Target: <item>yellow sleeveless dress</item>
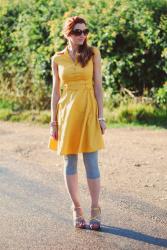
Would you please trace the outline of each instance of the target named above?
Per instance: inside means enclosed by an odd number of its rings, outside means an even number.
[[[98,119],[98,108],[96,99],[94,94],[93,83],[93,59],[91,58],[86,66],[82,68],[78,62],[74,62],[70,56],[67,47],[62,51],[57,53],[53,56],[53,60],[57,63],[61,89],[62,93],[57,105],[58,135],[58,140],[55,141],[54,150],[57,150],[57,154],[62,155],[71,154],[75,154],[83,152],[92,152],[104,148],[104,141],[100,126]],[[95,53],[99,52],[97,47],[93,47]]]

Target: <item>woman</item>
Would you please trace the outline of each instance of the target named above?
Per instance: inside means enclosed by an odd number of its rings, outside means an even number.
[[[98,150],[104,148],[104,143],[102,134],[104,134],[106,128],[105,121],[103,114],[102,85],[101,68],[101,58],[99,48],[88,46],[87,41],[88,30],[86,22],[82,17],[75,16],[67,19],[64,25],[63,34],[68,43],[64,50],[56,53],[52,58],[53,90],[52,88],[51,110],[50,135],[56,139],[57,143],[57,153],[64,156],[64,174],[66,186],[72,201],[73,219],[74,226],[77,228],[86,228],[86,222],[84,218],[82,207],[80,205],[78,191],[78,182],[77,167],[78,153],[83,153],[83,158],[87,176],[88,185],[91,197],[91,216],[89,222],[90,229],[96,230],[100,229],[101,209],[98,202],[100,189],[100,174],[98,166]],[[61,85],[64,91],[61,94]]]

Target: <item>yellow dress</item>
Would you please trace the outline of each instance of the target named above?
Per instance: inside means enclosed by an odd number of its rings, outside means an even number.
[[[91,58],[86,66],[82,68],[78,62],[74,62],[70,56],[67,47],[62,51],[57,53],[53,56],[53,60],[57,63],[61,89],[62,89],[62,93],[57,105],[58,135],[58,139],[55,143],[55,149],[59,155],[71,154],[75,154],[83,152],[92,152],[104,148],[104,141],[100,126],[98,119],[98,108],[96,99],[94,94],[93,83],[93,59]],[[98,47],[93,47],[95,53],[98,53]]]

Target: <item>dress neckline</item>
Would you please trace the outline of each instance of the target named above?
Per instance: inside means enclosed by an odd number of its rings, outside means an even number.
[[[72,61],[72,63],[76,65],[77,64],[76,57],[74,62],[74,60],[73,60],[69,53],[68,48],[66,45],[66,53],[71,61]]]

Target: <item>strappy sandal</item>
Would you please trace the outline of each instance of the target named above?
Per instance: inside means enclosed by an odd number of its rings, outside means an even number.
[[[77,209],[81,209],[80,205],[79,207],[74,207],[72,204],[71,208],[73,211],[73,224],[75,228],[79,228],[83,229],[86,228],[86,222],[83,216],[83,211],[80,216],[76,216],[76,211]]]
[[[98,205],[98,207],[91,207],[91,210],[97,211],[97,214],[95,216],[91,216],[90,220],[89,221],[89,226],[91,230],[97,230],[101,229],[101,209]]]

